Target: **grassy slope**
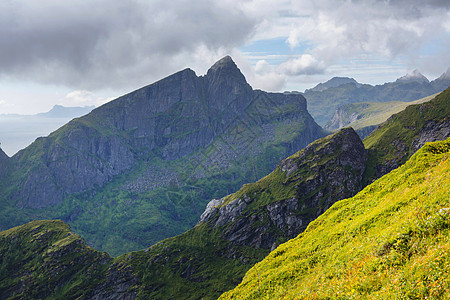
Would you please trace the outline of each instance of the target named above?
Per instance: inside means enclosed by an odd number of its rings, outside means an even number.
[[[380,170],[380,166],[390,164],[394,167],[400,166],[417,150],[412,147],[413,142],[418,138],[421,132],[427,124],[432,122],[437,123],[447,122],[450,117],[450,88],[437,95],[432,101],[421,104],[408,106],[404,111],[394,115],[381,125],[367,137],[362,141],[369,152],[369,159],[366,171],[365,178],[368,183],[384,174]]]
[[[383,102],[380,103],[376,102],[366,102],[350,104],[346,105],[346,109],[349,109],[349,113],[356,112],[360,115],[359,119],[347,125],[357,130],[365,127],[377,125],[382,123],[388,119],[391,116],[402,111],[407,107],[411,105],[420,104],[429,101],[434,98],[437,94],[414,101],[408,102],[399,101]]]
[[[45,299],[51,293],[54,299],[74,298],[84,295],[88,289],[102,281],[102,277],[111,259],[106,253],[99,252],[87,246],[79,236],[71,232],[69,226],[61,221],[33,221],[24,225],[0,232],[0,295],[9,299]]]
[[[381,299],[420,298],[437,299],[448,298],[450,294],[450,236],[449,232],[450,186],[449,176],[450,172],[450,138],[445,141],[427,144],[404,165],[388,174],[367,187],[355,196],[338,202],[309,226],[307,230],[296,238],[280,246],[261,262],[254,266],[246,275],[242,283],[235,289],[222,295],[221,299],[272,299],[280,298],[289,299],[356,299],[360,298]]]

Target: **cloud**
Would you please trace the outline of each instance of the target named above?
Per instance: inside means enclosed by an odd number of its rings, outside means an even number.
[[[65,96],[63,100],[62,100],[64,105],[73,106],[91,105],[93,104],[97,106],[98,106],[107,102],[113,99],[114,98],[106,98],[100,97],[94,94],[93,92],[85,90],[76,90],[71,92],[70,92]]]
[[[199,0],[195,1],[181,0],[166,1],[118,0],[39,1],[16,0],[0,2],[0,77],[66,86],[76,90],[96,91],[103,88],[126,91],[145,85],[186,67],[190,67],[202,74],[221,56],[231,53],[240,67],[249,64],[243,68],[251,84],[258,88],[270,90],[281,89],[287,81],[308,75],[327,73],[334,66],[363,57],[370,57],[387,61],[396,61],[400,58],[412,68],[435,70],[450,64],[448,52],[450,25],[450,2],[446,0],[347,0],[343,1],[321,0]],[[264,49],[254,54],[239,53],[236,49],[253,41],[271,39],[278,41],[285,40],[287,50],[281,55],[275,51],[264,53]],[[435,57],[424,57],[423,49],[433,43],[438,49],[434,49]],[[256,65],[250,66],[250,59]]]
[[[116,86],[120,87],[147,83],[189,65],[191,59],[198,56],[197,52],[207,50],[214,54],[232,49],[243,42],[253,33],[257,21],[245,15],[233,2],[201,0],[197,1],[179,0],[170,1],[108,0],[89,1],[85,0],[73,1],[53,1],[35,2],[24,0],[2,1],[0,7],[0,75],[37,81],[43,83],[55,83],[80,88],[89,89]]]
[[[280,70],[287,75],[292,76],[305,75],[309,75],[320,74],[324,72],[325,67],[324,63],[319,61],[310,54],[304,54],[297,58],[289,60],[283,63],[279,66]]]
[[[315,9],[309,11],[309,17],[291,20],[291,27],[287,41],[292,49],[296,47],[301,43],[307,41],[313,45],[308,53],[322,60],[328,65],[335,63],[341,59],[365,53],[369,53],[392,59],[401,55],[412,57],[417,56],[422,47],[438,36],[448,40],[448,32],[446,28],[448,20],[448,10],[450,6],[448,1],[409,1],[404,0],[394,1],[345,1],[339,2],[327,0],[316,1]],[[290,4],[293,10],[301,12],[303,3],[310,1],[300,1]]]

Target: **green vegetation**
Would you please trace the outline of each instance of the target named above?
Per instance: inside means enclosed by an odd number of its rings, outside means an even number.
[[[371,184],[354,197],[337,202],[321,216],[309,225],[305,232],[274,250],[262,261],[249,270],[239,286],[223,295],[220,299],[423,299],[442,299],[450,297],[450,180],[450,138],[445,141],[428,143],[420,150],[404,165]]]
[[[0,232],[0,294],[3,299],[43,299],[52,294],[52,299],[72,299],[85,296],[88,290],[102,281],[101,275],[105,272],[108,262],[112,259],[105,253],[99,252],[85,245],[84,241],[76,234],[71,232],[68,225],[60,221],[33,221],[22,226]]]
[[[176,237],[165,240],[143,251],[135,252],[118,257],[116,261],[131,265],[141,283],[139,295],[140,299],[216,299],[222,293],[236,286],[247,270],[253,265],[265,257],[269,251],[267,250],[235,245],[221,238],[219,229],[212,229],[206,224],[202,224]]]
[[[268,204],[288,199],[297,196],[300,201],[302,204],[304,199],[308,199],[311,195],[298,193],[298,188],[303,184],[318,176],[319,171],[323,172],[327,169],[333,169],[337,168],[336,163],[328,165],[329,162],[334,160],[340,155],[342,150],[339,147],[336,152],[324,154],[321,150],[327,148],[331,143],[335,143],[345,135],[344,131],[340,131],[333,134],[313,142],[306,148],[299,151],[282,161],[273,172],[254,183],[246,184],[235,193],[229,195],[224,198],[221,206],[227,205],[240,198],[248,197],[251,199],[258,199],[254,201],[245,209],[251,211],[261,207],[267,206]],[[288,175],[286,172],[282,171],[282,167],[288,165],[292,165],[297,164],[294,171]],[[313,194],[320,190],[323,186],[318,186],[316,191],[310,192]],[[340,146],[343,145],[341,140]]]
[[[399,166],[405,162],[419,147],[419,140],[422,134],[438,129],[441,123],[445,129],[450,121],[450,88],[437,95],[432,101],[421,104],[408,106],[405,110],[392,116],[391,118],[381,125],[371,134],[363,140],[365,146],[369,153],[369,160],[365,176],[367,184]]]
[[[420,104],[429,101],[439,94],[435,94],[418,100],[407,102],[400,101],[380,102],[367,102],[355,103],[343,105],[340,109],[347,117],[353,115],[357,116],[355,120],[346,125],[353,128],[357,131],[368,127],[372,127],[381,124],[394,114],[401,112],[407,107],[411,105]],[[350,120],[343,119],[344,122],[349,122]]]

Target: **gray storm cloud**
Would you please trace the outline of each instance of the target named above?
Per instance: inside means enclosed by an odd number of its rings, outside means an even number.
[[[130,81],[140,81],[150,73],[157,77],[179,67],[174,65],[174,59],[182,60],[184,55],[191,53],[200,47],[212,50],[232,48],[242,43],[253,32],[256,22],[231,5],[222,4],[218,1],[188,1],[184,0],[166,1],[125,1],[121,0],[95,1],[27,1],[4,1],[0,3],[0,75],[29,79],[43,83],[54,83],[85,88],[96,88],[113,85],[125,85]]]
[[[446,0],[348,0],[344,1],[314,0],[277,1],[273,0],[184,0],[164,1],[118,0],[40,1],[16,0],[0,2],[0,77],[64,85],[72,88],[92,90],[100,88],[131,88],[146,84],[185,67],[208,66],[221,55],[233,53],[252,38],[261,39],[284,37],[294,52],[268,74],[271,80],[266,80],[261,72],[247,75],[260,78],[262,85],[254,84],[261,88],[269,82],[276,82],[273,88],[279,88],[287,77],[326,73],[327,68],[343,60],[363,55],[374,55],[387,60],[402,56],[415,68],[436,70],[450,63],[448,52],[450,25],[450,2]],[[437,54],[431,59],[422,57],[421,49],[437,39],[441,46],[433,50]],[[295,49],[302,44],[310,45],[297,54]]]

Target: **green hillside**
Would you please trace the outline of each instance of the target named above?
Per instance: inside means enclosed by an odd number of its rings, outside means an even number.
[[[414,153],[426,142],[446,139],[450,134],[448,129],[450,126],[450,88],[449,88],[428,102],[415,105],[411,105],[401,112],[394,115],[381,125],[367,137],[362,141],[369,153],[369,158],[365,176],[367,184],[369,183],[403,164]]]
[[[444,299],[450,297],[450,214],[450,181],[448,180],[450,172],[450,138],[445,141],[429,143],[411,157],[407,163],[368,186],[354,197],[340,201],[335,204],[315,221],[311,223],[304,233],[280,246],[263,260],[248,271],[242,283],[233,290],[224,294],[220,299],[423,299]]]

